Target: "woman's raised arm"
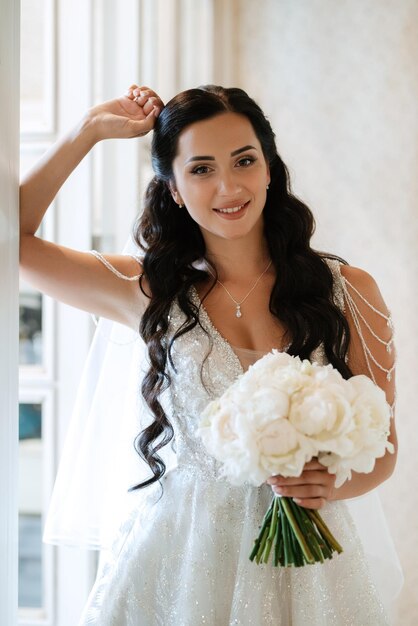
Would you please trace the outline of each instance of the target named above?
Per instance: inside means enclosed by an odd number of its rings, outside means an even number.
[[[156,93],[146,87],[140,88],[133,84],[124,96],[104,103],[89,110],[77,126],[49,150],[39,162],[23,179],[20,188],[20,266],[23,278],[44,293],[73,306],[120,322],[137,328],[138,311],[144,297],[134,281],[123,280],[91,254],[64,247],[38,238],[35,234],[47,209],[66,180],[84,157],[98,141],[110,138],[129,138],[144,135],[153,129],[156,119],[163,105]],[[126,255],[105,255],[106,260],[121,274],[128,277],[133,277],[141,272],[138,262]]]

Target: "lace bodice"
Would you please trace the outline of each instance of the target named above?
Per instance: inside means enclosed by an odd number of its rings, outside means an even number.
[[[177,338],[173,345],[172,354],[174,368],[170,366],[171,385],[165,398],[165,410],[169,415],[175,434],[174,446],[176,450],[178,465],[189,468],[195,472],[197,467],[208,476],[217,477],[220,467],[217,462],[209,457],[202,444],[196,436],[196,431],[204,409],[210,401],[222,395],[238,376],[243,374],[248,364],[264,356],[258,351],[244,350],[246,363],[242,363],[239,357],[241,349],[234,349],[215,327],[200,300],[196,290],[192,287],[191,294],[192,301],[199,309],[201,325],[197,325],[191,330]],[[177,304],[173,304],[170,313],[169,337],[173,336],[186,319]],[[321,364],[326,363],[324,352],[321,344],[311,355],[311,359]],[[288,346],[271,346],[284,351]]]

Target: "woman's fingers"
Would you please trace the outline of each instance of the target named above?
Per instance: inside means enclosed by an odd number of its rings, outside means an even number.
[[[159,108],[153,107],[145,118],[139,121],[133,120],[129,120],[130,134],[131,137],[138,137],[146,134],[153,129],[157,117],[159,113]]]
[[[266,482],[271,485],[278,486],[288,486],[306,484],[335,483],[335,475],[330,474],[325,468],[322,470],[313,470],[305,471],[298,477],[290,477],[286,478],[281,476],[270,477]]]
[[[334,488],[336,476],[328,472],[326,468],[316,460],[313,460],[306,464],[302,473],[299,477],[283,477],[279,475],[270,477],[266,482],[270,484],[274,493],[294,499],[296,503],[307,508],[321,508],[331,498]]]
[[[296,504],[305,508],[312,509],[321,509],[326,504],[327,500],[327,499],[319,497],[320,498],[307,498],[301,499],[293,498]]]
[[[157,108],[158,104],[158,99],[155,97],[148,97],[142,107],[145,115],[148,115],[155,108]]]
[[[329,493],[329,489],[327,485],[320,485],[316,484],[314,485],[303,485],[284,487],[274,487],[273,490],[274,492],[284,496],[299,498],[309,498],[324,497],[328,497]]]
[[[156,95],[152,95],[149,93],[144,93],[143,95],[135,96],[133,99],[142,110],[142,111],[145,116],[149,116],[154,110],[155,116],[157,118],[164,105],[160,98]]]
[[[164,104],[155,91],[146,86],[139,86],[133,83],[128,89],[124,95],[131,100],[135,101],[141,108],[145,107],[144,112],[146,115],[152,110],[153,106],[157,106],[160,110],[163,108]]]
[[[315,509],[322,508],[329,499],[332,491],[331,486],[318,484],[309,485],[305,484],[301,484],[296,486],[295,485],[284,487],[285,486],[275,487],[277,486],[272,487],[273,492],[279,495],[293,499],[297,504],[306,508],[311,508]]]
[[[329,473],[327,468],[316,459],[314,459],[304,465],[303,471],[299,477],[284,477],[280,475],[272,476],[265,482],[271,485],[277,485],[281,484],[286,485],[295,485],[307,483],[324,482],[335,482],[335,475]]]
[[[164,105],[162,101],[157,94],[146,86],[142,87],[132,84],[123,96],[96,106],[91,109],[88,114],[94,126],[97,140],[113,138],[127,138],[138,137],[146,134],[154,128],[156,120]]]

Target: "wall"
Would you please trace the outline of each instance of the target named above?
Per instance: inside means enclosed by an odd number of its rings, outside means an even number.
[[[235,84],[244,88],[258,101],[269,117],[276,132],[279,152],[290,168],[295,192],[312,208],[317,219],[316,247],[340,254],[353,265],[362,267],[375,277],[394,317],[397,336],[398,362],[398,400],[397,417],[400,445],[400,456],[396,473],[381,489],[384,506],[403,566],[406,580],[398,605],[398,623],[407,626],[418,623],[417,584],[418,497],[412,477],[418,474],[418,462],[414,446],[416,440],[415,361],[418,345],[415,329],[415,306],[418,302],[418,260],[417,177],[418,101],[418,3],[413,0],[341,0],[337,3],[330,0],[264,0],[256,5],[248,0],[235,1]]]

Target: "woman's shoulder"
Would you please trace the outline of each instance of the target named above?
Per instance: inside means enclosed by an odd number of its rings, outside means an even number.
[[[349,291],[353,292],[356,296],[381,309],[387,310],[385,305],[377,282],[373,276],[367,271],[358,267],[346,264],[341,264],[339,269],[345,288]]]
[[[364,269],[351,265],[342,258],[336,255],[322,255],[323,259],[331,270],[335,280],[338,279],[346,286],[350,286],[373,299],[377,297],[380,293],[377,282],[371,274]]]
[[[372,275],[365,270],[361,268],[347,264],[340,264],[340,271],[343,277],[351,282],[364,287],[368,287],[376,283],[376,282]]]

